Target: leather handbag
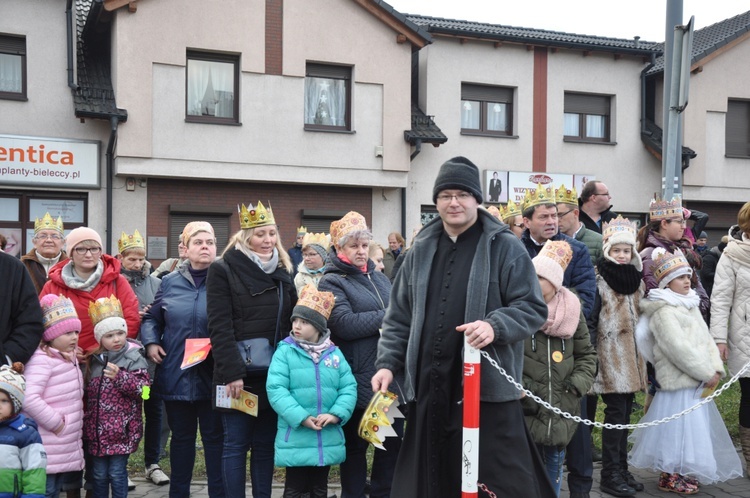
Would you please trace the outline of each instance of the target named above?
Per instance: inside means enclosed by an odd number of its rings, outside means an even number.
[[[267,338],[254,338],[241,341],[237,343],[244,364],[245,364],[247,375],[261,375],[267,372],[274,352],[274,347]]]

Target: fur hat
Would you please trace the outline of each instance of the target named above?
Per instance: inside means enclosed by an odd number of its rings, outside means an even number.
[[[74,305],[70,299],[62,295],[46,294],[40,298],[40,303],[43,313],[43,322],[45,329],[43,337],[43,341],[50,342],[56,338],[70,332],[81,331],[81,322],[77,315]]]
[[[326,332],[327,328],[327,321],[334,305],[335,296],[330,292],[318,291],[312,283],[308,283],[301,289],[298,301],[293,310],[292,319],[296,318],[300,318],[310,323],[322,334]]]
[[[636,225],[620,215],[617,218],[609,222],[604,222],[602,227],[603,243],[602,249],[604,258],[612,262],[617,263],[610,255],[610,251],[613,246],[619,244],[627,244],[631,246],[631,260],[629,264],[633,265],[638,271],[642,271],[642,260],[636,248],[636,236],[637,230]]]
[[[680,276],[685,275],[692,276],[692,270],[685,256],[681,250],[675,249],[674,253],[669,252],[663,248],[657,247],[652,252],[651,257],[653,264],[653,274],[656,279],[660,289],[666,288],[671,281]]]
[[[100,235],[93,229],[86,227],[79,227],[70,231],[66,238],[66,248],[68,253],[72,253],[73,249],[80,243],[86,240],[92,240],[98,243],[101,248],[102,242]]]
[[[437,196],[441,191],[452,189],[462,190],[472,194],[480,205],[483,201],[479,170],[477,166],[465,157],[457,156],[447,161],[441,166],[434,185],[433,192],[433,203],[437,203]]]
[[[94,326],[94,335],[97,343],[100,343],[103,336],[110,332],[117,331],[123,331],[127,332],[127,324],[123,317],[123,310],[120,302],[113,294],[108,298],[100,298],[89,304],[89,315]]]
[[[26,384],[25,379],[22,374],[24,368],[22,363],[16,361],[12,366],[4,365],[0,368],[0,391],[5,392],[9,397],[13,406],[13,412],[12,417],[20,412],[23,406]]]
[[[558,291],[562,286],[564,272],[571,260],[572,260],[573,252],[568,242],[564,241],[556,241],[548,240],[544,245],[538,255],[532,259],[537,275],[549,281]]]

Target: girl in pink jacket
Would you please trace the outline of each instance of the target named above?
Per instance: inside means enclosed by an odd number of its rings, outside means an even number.
[[[27,364],[25,370],[27,386],[23,412],[36,421],[48,459],[46,493],[47,497],[58,497],[60,491],[81,490],[81,472],[84,466],[82,443],[83,401],[83,380],[76,356],[81,323],[77,316],[73,303],[67,297],[48,294],[41,297],[45,330],[41,343]]]

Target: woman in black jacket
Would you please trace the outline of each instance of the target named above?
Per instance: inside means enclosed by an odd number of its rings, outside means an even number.
[[[273,450],[278,418],[269,405],[266,390],[267,369],[249,374],[237,343],[251,339],[266,339],[273,349],[281,338],[286,336],[291,327],[290,316],[296,300],[296,292],[292,280],[292,263],[281,242],[271,209],[267,209],[259,202],[256,208],[242,206],[240,213],[240,230],[230,240],[221,258],[212,264],[208,273],[207,290],[208,326],[215,360],[214,384],[224,386],[228,396],[239,398],[242,389],[258,396],[258,417],[253,417],[237,410],[229,410],[222,413],[224,428],[224,451],[222,459],[222,473],[227,496],[240,498],[245,496],[247,451],[252,448],[250,460],[253,498],[271,497],[274,463]]]
[[[372,236],[366,225],[365,217],[355,212],[349,212],[345,217],[331,224],[331,241],[333,246],[328,256],[330,261],[318,286],[319,290],[332,292],[335,296],[335,306],[328,321],[332,339],[342,352],[350,365],[357,381],[357,403],[349,423],[343,426],[346,442],[346,459],[341,465],[342,496],[349,498],[364,498],[367,474],[366,452],[368,443],[357,435],[358,424],[373,394],[370,381],[375,373],[375,361],[382,323],[389,300],[391,284],[385,274],[375,270],[375,265],[369,258],[369,246]],[[388,451],[375,451],[372,468],[370,496],[374,498],[388,497],[401,441],[396,437],[386,439],[385,446]],[[403,419],[396,419],[394,427],[401,437],[403,427]]]

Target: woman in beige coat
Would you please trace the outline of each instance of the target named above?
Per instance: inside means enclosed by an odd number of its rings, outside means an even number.
[[[729,242],[717,265],[711,302],[711,334],[718,346],[723,360],[728,360],[729,371],[733,375],[742,369],[744,365],[750,361],[750,201],[743,205],[738,214],[738,225],[731,228],[729,232]],[[750,463],[750,370],[740,378],[741,396],[739,408],[739,426],[742,448],[746,461]],[[747,473],[750,475],[750,464]]]

